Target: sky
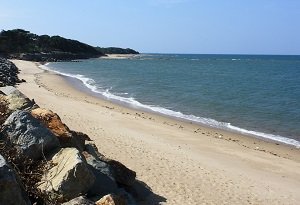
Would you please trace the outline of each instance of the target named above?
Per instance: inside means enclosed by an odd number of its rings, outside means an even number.
[[[136,49],[143,53],[182,53],[215,54],[291,54],[300,55],[300,0],[53,0],[49,1],[43,0],[0,0],[0,30],[8,30],[18,28],[24,29],[37,34],[59,35],[68,38],[77,40],[95,46],[107,47],[112,46]]]

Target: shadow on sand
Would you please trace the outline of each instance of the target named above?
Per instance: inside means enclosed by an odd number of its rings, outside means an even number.
[[[125,188],[128,192],[132,194],[138,205],[158,205],[162,202],[166,202],[167,199],[165,197],[157,195],[158,194],[153,193],[150,187],[145,183],[141,181],[137,180],[136,181],[131,187],[127,187]]]

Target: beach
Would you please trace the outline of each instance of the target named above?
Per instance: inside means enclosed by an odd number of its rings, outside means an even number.
[[[51,72],[40,69],[38,63],[18,60],[12,60],[20,70],[19,79],[25,79],[26,83],[18,84],[18,89],[42,107],[50,109],[58,114],[71,129],[86,133],[95,142],[101,153],[112,159],[116,159],[137,172],[137,179],[148,185],[154,194],[148,194],[142,204],[298,204],[300,200],[300,152],[299,148],[229,132],[173,119],[158,115],[124,107],[104,100],[75,89],[72,85],[67,82],[64,77]]]

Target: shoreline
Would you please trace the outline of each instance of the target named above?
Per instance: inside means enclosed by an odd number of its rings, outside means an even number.
[[[49,71],[54,73],[62,77],[74,88],[93,96],[120,106],[135,110],[149,113],[180,121],[187,123],[191,123],[203,127],[215,129],[249,137],[253,137],[257,139],[269,142],[278,143],[294,147],[300,150],[300,142],[292,138],[274,134],[266,133],[260,131],[250,130],[240,127],[235,126],[230,123],[217,121],[218,120],[207,118],[201,117],[190,114],[184,114],[179,111],[175,111],[171,110],[161,107],[151,106],[141,103],[134,99],[128,102],[129,99],[118,96],[108,92],[109,97],[104,93],[99,91],[94,87],[85,82],[87,78],[83,79],[72,74],[64,73],[57,71],[51,70],[51,68],[47,67],[48,63],[38,66],[43,70]],[[137,55],[133,54],[111,54],[106,57],[112,59],[128,59]]]
[[[296,204],[300,198],[300,194],[297,188],[300,184],[300,153],[299,149],[285,145],[261,140],[251,137],[173,119],[144,111],[134,110],[109,102],[94,97],[75,89],[61,76],[41,70],[38,65],[31,62],[14,60],[14,62],[21,71],[20,76],[28,82],[18,85],[21,92],[34,99],[42,107],[46,107],[58,113],[66,124],[73,129],[87,133],[96,143],[100,151],[112,158],[117,158],[137,172],[138,179],[148,184],[156,194],[166,198],[166,204],[173,204],[186,202],[186,204],[213,203],[222,203],[227,202],[233,204],[237,204],[245,202],[260,204]],[[215,193],[211,193],[211,189],[216,189]],[[289,195],[289,201],[284,200]],[[149,197],[149,201],[154,200],[154,198]],[[151,204],[150,201],[143,204]]]

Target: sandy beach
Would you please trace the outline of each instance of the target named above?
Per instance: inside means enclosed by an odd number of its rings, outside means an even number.
[[[34,99],[39,106],[50,109],[58,114],[71,129],[86,133],[96,144],[100,152],[109,157],[120,161],[127,166],[137,172],[137,179],[148,185],[154,194],[149,194],[141,204],[149,205],[162,204],[189,204],[193,205],[204,204],[295,204],[300,204],[300,150],[297,148],[273,142],[268,142],[251,137],[180,121],[158,115],[123,107],[95,97],[75,89],[63,77],[51,72],[45,71],[39,68],[37,63],[18,60],[12,60],[20,70],[20,79],[25,79],[26,83],[18,84],[18,89],[30,98]]]

